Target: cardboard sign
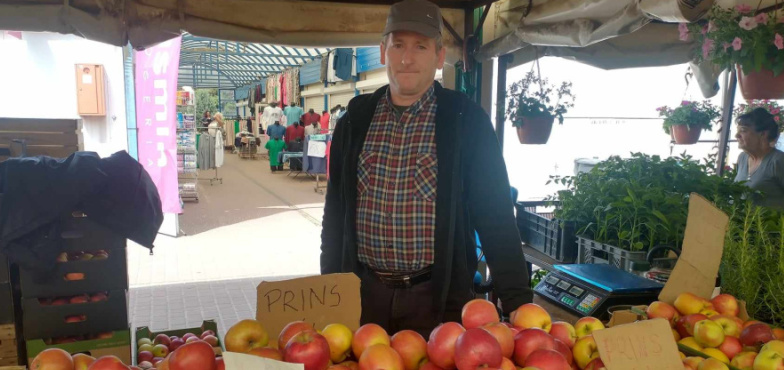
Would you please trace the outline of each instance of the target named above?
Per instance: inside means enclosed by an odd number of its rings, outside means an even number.
[[[685,292],[690,292],[709,300],[713,293],[721,261],[724,245],[724,240],[729,220],[727,215],[704,198],[696,193],[691,193],[690,197],[687,224],[681,254],[665,286],[659,296],[659,300],[672,304],[678,295]]]
[[[592,332],[601,358],[607,370],[683,370],[683,364],[669,324],[665,319],[653,319]]]
[[[304,365],[302,364],[288,363],[246,354],[231,352],[224,352],[223,357],[226,370],[304,370]]]
[[[333,323],[340,323],[345,325],[353,331],[359,328],[361,310],[360,289],[360,279],[352,273],[346,274],[334,274],[308,277],[283,281],[267,282],[261,282],[257,288],[257,305],[256,320],[260,321],[267,330],[270,338],[277,338],[284,326],[293,321],[305,321],[314,325],[317,330],[321,330],[327,325]],[[276,341],[270,341],[270,345],[277,345]]]

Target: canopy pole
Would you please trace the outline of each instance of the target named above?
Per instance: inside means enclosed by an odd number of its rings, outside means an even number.
[[[496,127],[496,135],[503,153],[505,123],[506,97],[507,73],[507,67],[509,55],[503,55],[497,58],[497,79],[496,102],[496,121],[495,119]]]
[[[733,112],[737,81],[736,69],[731,67],[725,77],[725,90],[723,96],[722,111],[722,120],[720,132],[717,166],[717,173],[721,176],[724,172],[727,160],[727,154],[729,149],[728,145],[730,137],[731,126],[733,119]]]

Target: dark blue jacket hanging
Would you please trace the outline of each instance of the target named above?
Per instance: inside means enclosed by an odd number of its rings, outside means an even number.
[[[336,77],[337,77],[345,81],[351,80],[352,76],[353,56],[353,49],[349,48],[339,48],[335,50],[335,55],[333,63],[333,68],[336,73]]]

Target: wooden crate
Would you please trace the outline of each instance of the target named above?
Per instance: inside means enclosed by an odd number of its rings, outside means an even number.
[[[22,155],[22,144],[18,141],[24,141],[26,145],[26,156],[45,155],[58,158],[64,158],[77,151],[83,150],[83,140],[81,132],[81,121],[76,119],[48,119],[10,118],[0,117],[0,162],[10,157],[16,157]]]
[[[0,325],[0,366],[18,365],[18,354],[17,341],[15,327],[13,324],[8,324],[4,325]],[[0,370],[4,370],[1,367]]]

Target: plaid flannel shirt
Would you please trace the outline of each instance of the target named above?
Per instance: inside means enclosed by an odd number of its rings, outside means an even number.
[[[437,164],[435,134],[436,126],[436,97],[433,86],[398,118],[389,95],[379,100],[359,160],[358,168],[357,229],[358,260],[374,269],[399,272],[414,272],[432,265],[434,260],[436,206]]]

